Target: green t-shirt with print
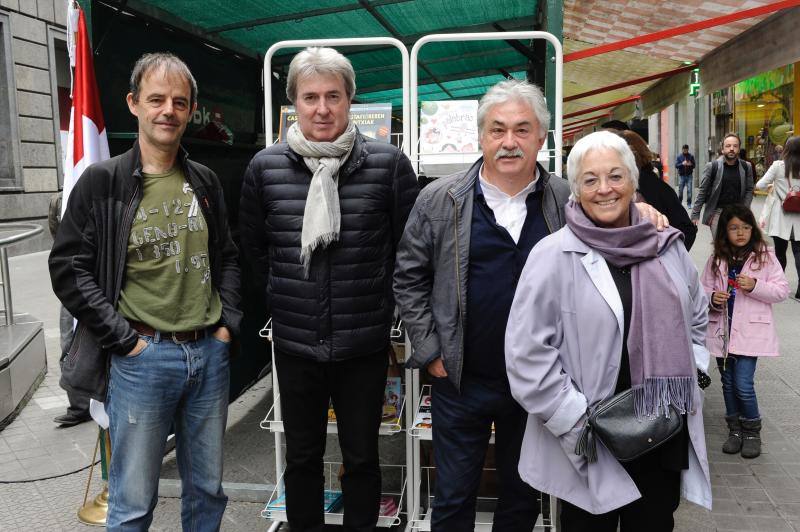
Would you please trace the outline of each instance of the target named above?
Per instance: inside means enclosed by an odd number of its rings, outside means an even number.
[[[126,272],[117,310],[126,318],[144,323],[160,331],[171,332],[194,330],[213,325],[219,321],[222,309],[219,295],[212,285],[206,222],[193,191],[179,167],[164,174],[143,174],[143,197],[135,217],[128,242]]]

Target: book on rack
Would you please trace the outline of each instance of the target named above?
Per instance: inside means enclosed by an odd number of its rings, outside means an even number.
[[[379,512],[379,516],[384,517],[389,517],[396,516],[398,512],[398,508],[397,503],[394,497],[390,496],[382,496],[380,502]]]
[[[427,429],[432,428],[431,399],[431,395],[423,395],[420,401],[420,405],[415,417],[414,428]]]
[[[325,490],[323,495],[324,499],[324,511],[328,513],[336,511],[340,506],[342,502],[342,491]],[[265,509],[268,515],[271,512],[279,512],[286,511],[286,502],[285,493],[282,494],[274,500],[268,503]]]
[[[400,410],[402,403],[403,394],[401,377],[387,377],[384,396],[382,415],[382,423],[386,423],[395,424],[399,423]],[[328,415],[328,423],[335,423],[337,419],[333,404],[329,402]]]
[[[399,423],[400,410],[402,403],[402,382],[401,377],[387,377],[384,396],[382,420],[383,423]]]

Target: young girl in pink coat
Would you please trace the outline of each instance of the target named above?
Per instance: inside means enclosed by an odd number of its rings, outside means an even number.
[[[705,267],[701,282],[709,297],[710,304],[706,343],[710,353],[716,357],[721,376],[729,436],[723,447],[723,452],[731,454],[739,453],[746,458],[758,457],[761,451],[761,421],[753,381],[757,358],[761,356],[778,356],[778,340],[773,321],[772,304],[780,302],[787,298],[789,288],[787,279],[773,251],[766,246],[751,209],[742,205],[731,205],[722,210],[714,241],[714,250]]]

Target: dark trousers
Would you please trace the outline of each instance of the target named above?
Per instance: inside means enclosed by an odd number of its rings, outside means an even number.
[[[74,319],[62,304],[60,308],[59,326],[60,330],[60,343],[62,355],[61,362],[62,362],[71,345],[74,333],[73,327],[74,325]],[[77,417],[89,415],[89,409],[90,401],[88,396],[74,393],[67,390],[66,392],[68,397],[69,405],[66,413]]]
[[[498,501],[493,520],[493,530],[499,532],[530,532],[534,527],[539,511],[539,493],[519,478],[518,467],[521,445],[528,416],[506,389],[488,386],[480,381],[464,376],[460,393],[447,378],[434,379],[432,406],[434,457],[436,468],[436,481],[431,530],[435,532],[445,531],[462,532],[473,530],[476,516],[476,499],[493,421],[495,425],[495,450],[497,466]]]
[[[324,531],[323,499],[324,481],[323,459],[326,443],[329,400],[333,403],[337,418],[338,436],[343,458],[344,472],[341,480],[344,512],[344,529],[348,531],[372,531],[377,523],[381,490],[381,476],[378,459],[378,432],[381,419],[388,361],[387,352],[382,352],[339,362],[320,362],[276,352],[276,362],[283,421],[286,439],[286,469],[284,478],[289,526],[293,532]]]
[[[783,270],[785,271],[787,264],[787,251],[790,241],[793,257],[794,255],[795,266],[799,276],[800,274],[800,241],[792,239],[791,241],[776,237],[772,237],[774,245],[776,257],[778,260]]]
[[[648,532],[665,532],[672,531],[674,527],[673,513],[678,508],[680,501],[680,471],[667,470],[661,467],[659,453],[654,453],[646,459],[640,459],[634,462],[632,466],[623,465],[641,493],[642,497],[620,508],[604,514],[592,514],[565,501],[561,501],[560,528],[563,532],[616,532],[618,524],[620,532],[638,532],[644,530]]]

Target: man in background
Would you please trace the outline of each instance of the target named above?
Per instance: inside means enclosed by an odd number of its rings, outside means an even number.
[[[694,157],[689,151],[689,146],[684,144],[682,148],[682,153],[677,157],[675,165],[678,172],[679,180],[679,185],[678,198],[682,203],[684,187],[687,192],[686,201],[687,208],[692,208],[692,199],[693,173],[696,165]]]

